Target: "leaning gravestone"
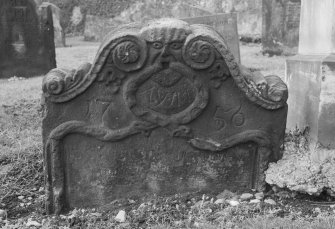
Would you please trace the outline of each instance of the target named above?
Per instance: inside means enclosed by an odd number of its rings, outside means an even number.
[[[52,15],[50,7],[41,7],[37,9],[34,0],[1,0],[0,5],[0,78],[5,78],[15,76],[26,77],[44,74],[56,66],[55,57],[55,53]]]
[[[237,14],[235,13],[223,13],[225,14],[220,14],[197,17],[195,17],[181,19],[191,24],[203,24],[208,25],[215,28],[216,31],[224,38],[227,43],[227,44],[238,63],[240,63],[240,58],[239,39],[237,25]]]
[[[190,25],[184,21],[173,19],[161,19],[144,25],[134,24],[126,25],[110,33],[102,44],[92,65],[87,63],[76,70],[54,69],[45,76],[43,84],[46,110],[43,126],[47,199],[48,213],[59,213],[69,208],[102,206],[120,198],[145,198],[153,194],[164,195],[191,192],[201,192],[216,193],[225,189],[240,192],[252,189],[264,190],[264,172],[269,162],[278,160],[285,129],[287,109],[287,87],[277,76],[265,76],[254,74],[238,65],[223,38],[209,26],[199,25]]]

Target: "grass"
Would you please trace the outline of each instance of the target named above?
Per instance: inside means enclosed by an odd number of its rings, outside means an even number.
[[[113,208],[105,211],[95,209],[75,210],[63,216],[46,216],[44,211],[43,164],[41,130],[42,111],[40,103],[42,76],[14,81],[0,80],[0,208],[8,211],[8,219],[0,222],[0,228],[28,228],[26,224],[28,219],[35,220],[43,224],[45,228],[146,228],[161,229],[184,228],[203,228],[207,229],[232,228],[264,229],[277,228],[319,228],[335,228],[335,220],[331,207],[322,208],[322,214],[312,212],[313,207],[309,206],[307,212],[305,204],[292,207],[293,200],[286,201],[276,196],[277,206],[242,204],[236,207],[232,207],[225,204],[215,205],[209,200],[216,197],[209,197],[205,200],[200,196],[187,197],[178,195],[166,198],[157,197],[151,201],[144,203],[135,202],[127,207],[127,220],[124,224],[115,222],[114,217],[122,207],[117,205]],[[266,74],[276,74],[283,77],[284,73],[284,57],[274,57],[270,58],[262,56],[259,45],[241,46],[242,63]],[[83,62],[92,62],[98,47],[96,43],[84,43],[74,40],[69,42],[72,47],[57,49],[57,59],[58,67],[67,68],[76,68]]]

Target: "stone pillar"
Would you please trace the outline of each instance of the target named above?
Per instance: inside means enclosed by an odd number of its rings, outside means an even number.
[[[288,102],[289,106],[287,128],[291,130],[297,127],[300,131],[308,127],[309,129],[311,143],[318,143],[322,146],[332,149],[335,149],[335,57],[334,53],[335,43],[335,0],[302,0],[301,10],[299,42],[299,54],[286,60],[286,79],[289,89],[289,98]]]

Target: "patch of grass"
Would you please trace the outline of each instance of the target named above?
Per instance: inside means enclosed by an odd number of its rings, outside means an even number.
[[[7,207],[9,217],[15,217],[30,212],[31,209],[35,207],[34,200],[40,196],[39,190],[43,185],[43,161],[41,135],[41,120],[42,116],[38,99],[31,100],[21,99],[9,105],[2,105],[2,113],[4,114],[0,123],[0,163],[1,167],[0,178],[0,204]],[[18,196],[30,197],[32,201],[25,203],[18,200]],[[37,204],[38,208],[42,207]]]

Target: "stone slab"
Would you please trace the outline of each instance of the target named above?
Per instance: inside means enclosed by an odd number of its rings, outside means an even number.
[[[310,138],[314,143],[318,143],[327,148],[335,148],[335,125],[334,121],[335,107],[335,90],[335,56],[331,55],[327,56],[323,55],[297,55],[286,60],[286,81],[288,85],[290,96],[288,100],[289,107],[287,127],[291,130],[297,128],[301,130],[308,128]]]
[[[299,30],[300,14],[301,0],[263,0],[262,8],[263,12],[263,20],[262,39],[263,53],[267,53],[270,55],[293,54],[297,53],[299,41]]]
[[[61,25],[64,16],[60,8],[54,4],[53,4],[49,2],[44,2],[40,5],[42,5],[45,7],[49,6],[49,4],[52,11],[53,24],[54,30],[54,39],[55,47],[66,47],[66,37],[65,32]]]
[[[101,45],[93,64],[86,63],[76,70],[53,69],[43,79],[43,95],[45,99],[45,116],[43,120],[43,134],[46,182],[47,208],[48,213],[60,213],[76,207],[101,207],[116,199],[129,198],[138,199],[161,195],[195,192],[218,193],[225,189],[243,193],[250,189],[265,190],[264,172],[269,162],[278,160],[281,156],[280,149],[283,140],[286,123],[287,107],[287,87],[277,76],[264,76],[252,73],[238,64],[224,39],[210,27],[203,25],[190,25],[184,21],[173,19],[163,19],[141,25],[137,24],[125,25],[109,35]]]
[[[314,0],[302,0],[301,17],[300,29],[299,48],[299,54],[310,55],[314,54],[319,55],[325,55],[329,54],[334,53],[335,49],[335,0],[326,0],[322,1]]]
[[[240,63],[241,62],[240,57],[239,38],[237,24],[237,14],[235,13],[223,13],[225,14],[220,14],[204,16],[199,17],[185,18],[181,19],[191,24],[203,24],[208,25],[212,27],[225,39],[227,43],[229,48],[238,62]]]
[[[2,0],[0,3],[0,16],[1,20],[0,27],[0,78],[4,78],[16,76],[21,77],[30,77],[47,73],[51,69],[56,67],[53,22],[51,8],[49,7],[43,7],[37,8],[33,0]]]

